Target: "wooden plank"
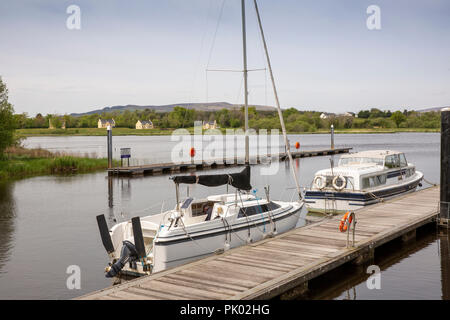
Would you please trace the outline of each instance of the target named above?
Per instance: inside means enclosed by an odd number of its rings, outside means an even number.
[[[207,299],[211,298],[218,299],[222,299],[226,296],[218,293],[210,292],[206,292],[197,288],[190,287],[180,284],[176,284],[166,281],[155,280],[150,282],[141,284],[139,288],[147,289],[151,292],[157,291],[159,292],[166,293],[169,295],[174,295],[181,298],[188,299]],[[128,290],[132,288],[126,289]]]
[[[228,295],[232,295],[240,292],[245,291],[246,288],[242,287],[238,288],[237,286],[233,286],[233,289],[229,289],[229,285],[224,285],[220,283],[207,281],[198,279],[194,282],[192,278],[185,277],[175,274],[171,275],[164,276],[164,281],[175,284],[183,285],[189,287],[201,289],[205,291],[210,291],[222,294]]]
[[[252,287],[257,283],[266,281],[269,277],[258,274],[254,274],[250,275],[246,273],[239,273],[235,271],[225,270],[221,269],[217,267],[213,267],[202,265],[201,268],[199,267],[190,268],[189,271],[195,272],[203,278],[206,279],[214,279],[218,278],[225,283],[238,284],[245,286]]]
[[[339,249],[346,245],[346,240],[337,241],[332,239],[318,237],[316,236],[309,236],[301,234],[293,234],[288,237],[285,238],[289,240],[291,240],[289,239],[300,241],[303,243],[308,244],[313,244],[317,246],[320,246],[334,248]]]
[[[307,262],[311,261],[315,259],[321,258],[325,255],[314,254],[303,252],[299,252],[292,250],[288,252],[290,253],[289,254],[297,256],[302,258]],[[273,252],[277,252],[281,249],[278,247],[274,247],[269,244],[265,245],[258,248],[257,249],[268,253],[269,254]]]
[[[206,265],[216,268],[217,272],[222,272],[223,270],[227,270],[231,272],[237,273],[244,274],[253,278],[257,274],[261,278],[268,279],[276,276],[283,272],[274,270],[269,270],[261,266],[259,267],[248,268],[247,266],[241,267],[244,265],[224,260],[218,261],[219,258],[208,262]]]
[[[292,269],[293,268],[286,265],[277,264],[266,261],[263,262],[236,256],[229,256],[222,258],[218,258],[217,261],[221,261],[235,263],[239,265],[242,265],[257,269],[263,268],[264,269],[269,269],[275,271],[288,271]]]
[[[180,275],[189,277],[198,282],[211,283],[217,284],[229,288],[237,288],[242,289],[238,291],[247,290],[259,282],[255,279],[248,279],[248,277],[241,278],[225,273],[219,272],[215,269],[215,273],[207,273],[191,269],[187,269],[177,273],[176,275]]]
[[[294,268],[296,267],[303,266],[304,262],[301,261],[297,258],[287,254],[279,255],[274,254],[270,255],[253,250],[245,253],[237,253],[233,254],[233,256],[246,258],[251,259],[255,261],[263,263],[268,262],[272,263],[274,261],[280,264],[286,265]]]

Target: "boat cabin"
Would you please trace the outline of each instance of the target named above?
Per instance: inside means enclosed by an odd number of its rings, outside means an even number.
[[[229,217],[237,214],[237,218],[248,217],[270,211],[277,210],[281,206],[271,201],[268,202],[266,199],[258,199],[254,196],[249,194],[242,194],[237,196],[237,206],[236,203],[236,194],[225,194],[223,195],[219,195],[211,196],[206,199],[199,199],[187,198],[184,202],[180,203],[180,209],[185,225],[189,225],[205,221],[213,220],[220,217]]]
[[[415,174],[415,167],[407,162],[405,155],[401,152],[388,150],[377,150],[373,151],[366,151],[345,155],[340,158],[337,167],[321,170],[316,173],[313,183],[313,189],[332,189],[337,191],[350,190],[354,191],[357,190],[374,189],[384,186],[394,184],[398,184],[400,180],[407,179]]]

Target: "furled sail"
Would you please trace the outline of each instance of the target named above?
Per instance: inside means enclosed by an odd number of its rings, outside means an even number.
[[[250,182],[250,166],[247,165],[241,172],[237,173],[228,174],[208,175],[202,175],[176,176],[172,178],[176,184],[182,184],[180,183],[188,184],[195,184],[195,183],[211,187],[219,186],[228,184],[238,189],[245,190],[247,191],[252,189]]]

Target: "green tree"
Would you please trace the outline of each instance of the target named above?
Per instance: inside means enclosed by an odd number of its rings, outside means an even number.
[[[358,118],[365,119],[369,118],[370,114],[371,114],[369,110],[361,110],[360,112],[359,110],[358,117]]]
[[[398,111],[395,111],[391,116],[391,120],[393,120],[397,127],[398,129],[402,122],[406,121],[406,117],[402,112]]]
[[[6,86],[3,82],[0,76],[0,155],[3,154],[4,150],[15,143],[15,138],[14,133],[15,127],[14,110],[12,106],[8,101],[8,90]]]

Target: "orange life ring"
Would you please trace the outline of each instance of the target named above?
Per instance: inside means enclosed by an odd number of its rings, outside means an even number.
[[[340,232],[344,232],[347,231],[348,227],[352,222],[352,216],[350,215],[350,211],[347,211],[343,217],[342,218],[340,222],[339,227]]]

